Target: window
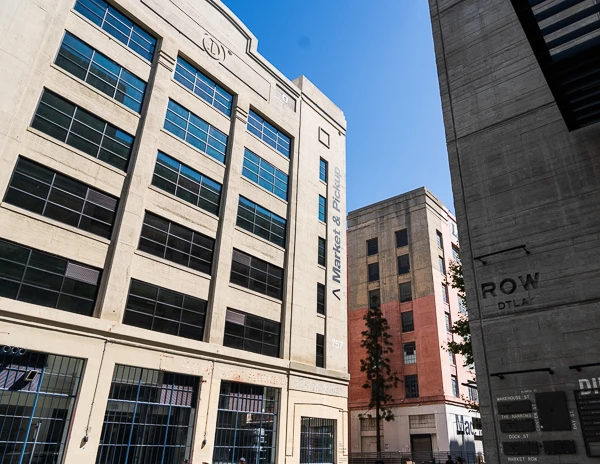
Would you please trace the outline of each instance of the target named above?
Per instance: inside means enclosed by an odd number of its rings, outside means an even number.
[[[325,366],[325,362],[324,358],[325,354],[324,341],[324,335],[320,334],[316,334],[316,366],[319,367],[324,368]]]
[[[223,163],[225,162],[226,152],[228,140],[228,136],[208,123],[186,109],[174,101],[170,99],[169,100],[164,126],[165,129],[206,154]]]
[[[399,285],[400,302],[408,302],[412,301],[412,297],[411,282],[406,282],[408,283],[403,283]]]
[[[415,398],[419,397],[418,379],[417,375],[404,375],[405,397],[408,398]]]
[[[219,212],[220,197],[222,187],[219,183],[179,162],[173,158],[159,151],[151,184],[155,186],[217,216]]]
[[[403,345],[404,359],[404,364],[416,364],[417,360],[416,349],[416,344],[415,342],[412,342],[408,343],[404,343]]]
[[[288,196],[288,175],[276,168],[272,165],[250,151],[245,149],[242,175],[287,202]]]
[[[452,252],[453,260],[457,262],[460,262],[460,253],[458,248],[454,246],[452,246]]]
[[[328,162],[320,158],[320,162],[319,177],[323,182],[327,182],[328,180]]]
[[[335,464],[334,454],[336,445],[335,437],[336,421],[333,419],[323,419],[319,418],[301,417],[300,464]]]
[[[290,157],[290,138],[271,124],[261,117],[254,111],[250,109],[248,120],[247,130],[255,135],[282,154],[288,158]]]
[[[44,89],[41,99],[32,122],[32,127],[91,156],[107,163],[121,170],[126,172],[134,137],[126,133],[48,90]]]
[[[360,430],[363,431],[376,431],[376,418],[374,417],[360,417]],[[383,431],[383,420],[380,420],[380,430]]]
[[[403,230],[398,231],[395,233],[396,237],[396,247],[398,248],[403,247],[408,245],[408,238],[407,229],[403,229]]]
[[[451,331],[452,327],[450,316],[451,315],[447,312],[445,312],[445,319],[446,331],[449,332]]]
[[[407,253],[406,255],[398,256],[398,274],[401,275],[406,274],[410,272],[410,265],[409,256]]]
[[[477,402],[479,401],[477,388],[470,386],[468,386],[468,396],[470,401]],[[473,418],[473,428],[477,429],[481,429],[481,419],[479,418]],[[476,419],[480,420],[476,427]]]
[[[367,240],[367,256],[370,256],[378,254],[378,240],[379,239],[375,238],[373,239]]]
[[[459,396],[459,392],[458,381],[456,376],[452,375],[451,378],[452,390],[453,396],[457,397]]]
[[[443,283],[442,284],[442,292],[443,302],[447,304],[449,304],[449,299],[447,285]]]
[[[414,331],[414,322],[413,313],[414,312],[411,311],[407,312],[402,312],[401,314],[402,326],[402,332],[410,332]]]
[[[102,0],[77,0],[75,4],[74,9],[118,40],[147,60],[152,61],[153,56],[156,44],[156,39],[126,16],[115,9]]]
[[[318,264],[322,266],[326,266],[326,241],[324,238],[318,237]]]
[[[279,357],[280,333],[281,323],[228,308],[226,314],[224,346],[269,356],[275,357]]]
[[[62,43],[55,61],[55,64],[136,112],[140,114],[146,87],[146,83],[110,59],[71,34],[66,32]]]
[[[236,224],[240,227],[281,247],[285,247],[286,225],[286,220],[244,197],[240,196]]]
[[[241,457],[245,458],[247,463],[274,464],[276,460],[276,451],[280,390],[275,388],[225,381],[221,381],[212,462],[216,464],[238,463]]]
[[[435,419],[435,414],[423,414],[419,415],[409,415],[409,428],[411,429],[432,428],[436,428]]]
[[[15,463],[62,463],[67,445],[72,418],[79,393],[85,360],[26,350],[25,355],[14,355],[10,352],[0,355],[0,363],[2,370],[0,385],[2,420],[2,433],[0,437],[0,449],[2,449],[2,462],[6,464]]]
[[[145,329],[192,339],[202,341],[203,337],[207,304],[204,300],[167,289],[132,279],[129,292],[123,323]]]
[[[368,300],[369,308],[379,308],[381,303],[380,298],[380,289],[376,289],[374,290],[369,291],[368,296]]]
[[[110,238],[117,208],[117,198],[107,195],[84,184],[24,158],[20,157],[13,173],[5,198],[6,202],[24,209],[106,238]]]
[[[214,245],[214,239],[211,238],[168,220],[146,211],[142,228],[139,249],[153,255],[196,270],[209,275],[211,274]]]
[[[319,210],[318,217],[321,222],[327,222],[326,214],[327,212],[326,200],[323,196],[319,195]]]
[[[458,238],[458,231],[456,223],[451,221],[450,223],[451,229],[451,234],[456,238]]]
[[[438,256],[438,265],[440,273],[442,273],[444,276],[446,273],[444,258],[440,256]]]
[[[443,239],[442,235],[440,231],[436,231],[436,235],[437,243],[438,248],[443,249]]]
[[[127,462],[134,464],[154,463],[179,464],[190,458],[194,432],[200,386],[200,377],[157,370],[126,366],[117,364],[114,370],[97,456],[96,464],[110,464],[123,461],[123,456],[129,456]]]
[[[452,365],[455,365],[456,363],[455,358],[455,354],[451,351],[448,350],[448,354],[449,360]]]
[[[175,72],[174,79],[182,84],[209,104],[227,116],[231,115],[232,102],[233,96],[200,71],[195,67],[178,55]]]
[[[92,317],[100,279],[100,270],[60,257],[0,239],[0,296],[37,305],[49,307]]]
[[[322,283],[317,283],[317,313],[322,315],[326,315],[325,308],[325,285],[321,284]]]
[[[242,252],[238,250],[234,249],[233,254],[230,282],[252,290],[281,300],[283,293],[283,269],[260,259]]]
[[[372,263],[368,265],[368,281],[371,282],[378,281],[379,279],[379,263]]]
[[[467,308],[463,299],[460,295],[456,298],[458,298],[458,308],[460,313],[464,315],[468,315],[468,313]]]

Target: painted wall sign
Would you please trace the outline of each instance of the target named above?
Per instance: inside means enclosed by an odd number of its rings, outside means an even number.
[[[342,269],[342,259],[341,244],[343,229],[343,225],[341,218],[341,188],[342,174],[340,168],[335,166],[334,175],[333,191],[332,200],[332,210],[338,214],[333,214],[332,220],[336,227],[333,230],[334,237],[333,244],[333,253],[332,280],[333,282],[339,284],[336,286],[332,284],[332,293],[338,300],[342,300],[339,295],[341,283]]]
[[[456,415],[456,420],[457,434],[466,435],[474,435],[473,427],[472,422],[463,416]]]
[[[532,276],[530,273],[525,276],[520,275],[515,278],[507,277],[498,282],[486,282],[481,284],[482,299],[501,297],[503,295],[511,295],[516,292],[536,290],[538,286],[540,274],[537,272]],[[534,297],[524,297],[497,302],[499,310],[516,308],[530,304]]]

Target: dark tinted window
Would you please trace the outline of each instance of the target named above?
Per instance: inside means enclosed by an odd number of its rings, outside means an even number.
[[[122,103],[136,112],[140,113],[146,87],[146,83],[110,59],[71,34],[67,32],[60,47],[55,63],[62,68],[114,99]]]
[[[412,295],[411,284],[412,283],[408,282],[407,283],[403,283],[399,285],[400,301],[401,302],[408,302],[412,300]]]
[[[324,238],[318,237],[318,264],[322,266],[326,266],[326,241]]]
[[[251,109],[249,113],[247,130],[260,138],[272,147],[288,158],[290,155],[290,138],[282,132],[253,111]]]
[[[415,398],[419,397],[418,379],[417,375],[407,375],[404,377],[405,393],[405,398]]]
[[[168,105],[164,128],[191,145],[224,164],[228,140],[228,136],[174,101],[170,99]]]
[[[407,229],[403,229],[403,230],[398,231],[395,233],[396,237],[396,246],[399,247],[407,246],[408,244],[408,238]]]
[[[234,249],[233,254],[230,282],[258,292],[281,300],[283,293],[283,269],[260,259],[242,252]]]
[[[92,316],[96,299],[100,276],[100,270],[40,251],[0,239],[0,296],[33,304],[50,307],[87,316]]]
[[[233,96],[188,62],[179,56],[177,60],[174,79],[182,84],[208,103],[227,116],[231,116],[231,111]]]
[[[381,303],[380,298],[380,289],[376,289],[374,290],[369,291],[368,296],[368,302],[369,308],[379,308]]]
[[[409,255],[403,255],[398,257],[398,273],[399,275],[406,274],[410,272],[410,266]]]
[[[143,57],[148,61],[152,61],[153,56],[156,44],[156,39],[126,16],[102,0],[77,0],[74,9],[107,32],[112,36]]]
[[[240,195],[237,216],[237,225],[242,228],[279,246],[285,247],[286,220],[257,204]]]
[[[325,315],[325,285],[321,284],[322,283],[317,283],[317,313],[323,315]]]
[[[146,329],[201,341],[203,337],[207,302],[204,300],[132,279],[130,287],[123,323]]]
[[[369,282],[378,281],[379,279],[379,263],[372,263],[368,265],[368,280]]]
[[[414,331],[414,324],[413,313],[414,312],[411,311],[407,312],[402,312],[401,314],[402,326],[402,332],[410,332]]]
[[[158,152],[152,183],[155,186],[211,213],[215,215],[219,215],[219,205],[222,185],[199,172],[194,170],[161,152]]]
[[[288,175],[275,167],[249,150],[245,149],[242,175],[287,202],[288,196]]]
[[[44,90],[31,126],[93,157],[103,161],[121,170],[126,171],[133,143],[134,137],[77,106],[48,90]]]
[[[379,239],[375,238],[373,239],[367,240],[367,255],[369,256],[373,255],[378,254],[378,240]]]
[[[227,308],[225,328],[224,346],[274,357],[279,357],[280,331],[281,323]]]
[[[140,250],[159,257],[210,275],[212,266],[214,239],[199,233],[173,222],[150,213],[146,212],[144,219],[139,246]]]
[[[19,158],[11,179],[5,198],[6,202],[44,216],[87,231],[105,238],[110,238],[118,201],[116,198],[91,188],[84,184],[24,158]]]
[[[324,356],[325,354],[324,343],[324,335],[320,334],[316,334],[316,366],[319,367],[324,368],[325,366]]]

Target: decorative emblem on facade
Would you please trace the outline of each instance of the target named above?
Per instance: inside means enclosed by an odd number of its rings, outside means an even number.
[[[213,37],[206,33],[202,41],[203,46],[208,55],[214,59],[219,61],[223,61],[226,55],[224,46],[218,43]]]

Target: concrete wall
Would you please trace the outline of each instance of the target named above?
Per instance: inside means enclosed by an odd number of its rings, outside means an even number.
[[[564,439],[574,442],[577,456],[567,456],[575,463],[595,462],[587,456],[574,392],[586,388],[590,378],[598,376],[599,354],[597,304],[600,294],[600,272],[598,243],[600,187],[598,171],[600,139],[597,124],[569,133],[509,0],[430,0],[430,5],[454,196],[461,236],[462,254],[482,416],[486,457],[491,463],[524,460],[551,463],[565,462],[565,456],[546,455],[541,441]],[[536,415],[538,393],[564,391],[567,399],[567,430],[543,431]],[[531,402],[533,409],[522,417],[536,420],[535,430],[524,433],[501,433],[499,421],[515,419],[512,414],[499,415],[497,404],[503,398],[510,402],[520,399]],[[507,456],[503,451],[505,443],[535,441],[541,456]],[[593,364],[580,372],[569,366]],[[503,372],[532,371],[527,373],[497,376]],[[529,276],[538,283],[523,286]],[[475,258],[495,253],[483,262]]]
[[[389,405],[407,419],[409,413],[403,411],[432,405],[455,404],[464,411],[464,405],[460,396],[469,394],[463,384],[475,376],[464,368],[462,356],[456,356],[456,365],[452,364],[444,347],[453,336],[446,331],[445,313],[449,312],[452,321],[459,318],[458,299],[456,289],[448,288],[449,297],[448,304],[443,301],[442,285],[447,277],[439,271],[438,256],[445,258],[446,268],[452,259],[452,246],[459,247],[458,240],[451,232],[451,224],[455,221],[449,210],[424,187],[348,213],[348,258],[349,266],[348,285],[349,369],[351,376],[349,396],[349,408],[353,413],[351,451],[360,451],[360,432],[356,409],[363,413],[368,407],[370,390],[362,388],[366,375],[360,371],[360,360],[365,354],[360,345],[365,324],[363,318],[367,310],[369,291],[379,289],[383,314],[389,323],[394,351],[390,356],[392,370],[397,372],[402,382],[391,393],[394,399]],[[403,450],[406,441],[397,441],[406,434],[392,431],[401,426],[394,422],[385,425],[392,435],[385,440],[391,450]],[[418,375],[419,398],[405,398],[404,375]],[[417,360],[416,364],[404,364],[403,343],[416,342]],[[412,310],[415,331],[402,333],[401,314]],[[412,284],[412,301],[400,303],[399,284],[408,282]],[[397,256],[409,255],[411,273],[398,275]],[[380,280],[368,283],[368,265],[377,261],[379,265]],[[408,246],[397,248],[395,232],[404,229],[408,231]],[[378,255],[367,256],[367,240],[378,238]],[[457,375],[459,386],[459,399],[453,395],[451,375]],[[437,231],[441,232],[443,248],[437,246]],[[447,432],[443,432],[447,438],[440,443],[448,445]]]
[[[257,38],[218,0],[118,0],[118,7],[159,39],[153,63],[149,63],[73,10],[74,0],[0,0],[0,12],[0,192],[4,195],[19,154],[119,198],[119,210],[111,241],[1,202],[0,206],[0,237],[103,269],[100,291],[92,318],[0,297],[0,330],[2,343],[40,351],[81,357],[87,360],[78,408],[74,419],[65,463],[93,463],[102,426],[108,390],[115,362],[200,375],[203,382],[196,427],[194,462],[211,461],[220,379],[280,387],[282,404],[279,416],[277,462],[299,462],[300,416],[324,417],[337,419],[338,463],[346,461],[347,403],[345,237],[342,233],[345,214],[345,119],[343,113],[305,77],[290,82],[257,52]],[[137,137],[127,174],[29,127],[44,87]],[[203,343],[121,324],[131,278],[208,300],[208,316]],[[146,100],[140,116],[53,64],[66,29],[147,82]],[[216,239],[212,277],[137,250],[144,211],[150,211]],[[150,185],[158,149],[223,184],[219,218]],[[222,346],[226,311],[228,307],[282,322],[281,358],[271,358]],[[230,136],[226,164],[217,161],[162,129],[169,97]],[[229,283],[233,247],[286,269],[283,302]],[[174,63],[180,54],[235,95],[230,119],[173,80]],[[277,246],[235,226],[240,194],[288,220],[286,249]],[[289,174],[289,201],[284,201],[241,176],[245,147]],[[245,129],[251,107],[292,137],[292,152],[289,160]],[[323,317],[316,313],[316,282],[327,284],[327,314]],[[315,367],[317,333],[326,334],[326,368]],[[317,266],[317,236],[327,238],[327,267]],[[327,225],[318,220],[318,194],[325,196],[328,202]],[[319,158],[329,162],[329,182],[319,180]],[[222,52],[215,57],[207,47],[213,40]],[[336,259],[342,263],[340,278],[333,280]],[[328,146],[318,140],[323,131],[329,135]],[[81,438],[87,434],[90,442],[80,447]],[[208,444],[203,449],[199,445],[205,436]]]

